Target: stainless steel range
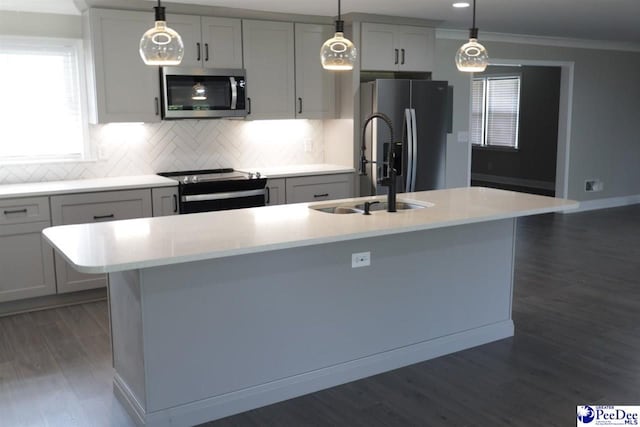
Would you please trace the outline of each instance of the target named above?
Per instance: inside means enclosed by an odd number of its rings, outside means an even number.
[[[178,189],[179,211],[182,214],[263,206],[267,203],[269,194],[266,185],[266,177],[262,176],[259,172],[253,173],[240,172],[230,168],[222,169],[195,170],[159,173],[159,175],[178,181]]]

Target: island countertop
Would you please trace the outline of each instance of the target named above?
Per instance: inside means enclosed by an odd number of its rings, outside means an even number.
[[[413,209],[390,214],[385,211],[374,212],[369,216],[358,214],[331,214],[310,209],[309,206],[324,206],[347,205],[385,197],[368,197],[318,203],[305,203],[183,215],[51,227],[43,230],[44,238],[78,271],[86,273],[100,273],[122,271],[291,248],[387,235],[539,214],[578,208],[578,202],[574,201],[479,187],[453,189],[399,194],[397,200],[432,205],[423,209]]]

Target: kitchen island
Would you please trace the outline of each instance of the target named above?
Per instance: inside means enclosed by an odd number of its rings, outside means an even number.
[[[315,204],[299,204],[48,228],[43,231],[46,240],[80,272],[109,274],[109,294],[115,374],[114,391],[137,423],[153,426],[191,425],[222,417],[514,335],[511,313],[516,217],[576,208],[577,202],[483,188],[462,188],[399,195],[398,200],[428,207],[391,213],[380,211],[370,214],[332,214],[308,208],[355,204],[371,198],[345,200]],[[370,252],[370,266],[352,268],[353,255]]]

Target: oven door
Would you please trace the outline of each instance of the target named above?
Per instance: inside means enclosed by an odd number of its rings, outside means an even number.
[[[224,210],[254,207],[265,206],[267,197],[266,178],[261,179],[220,181],[205,182],[184,184],[179,184],[180,210],[181,214]]]
[[[246,87],[243,69],[204,69],[177,67],[162,67],[163,94],[163,118],[169,119],[186,118],[241,117],[246,116]]]

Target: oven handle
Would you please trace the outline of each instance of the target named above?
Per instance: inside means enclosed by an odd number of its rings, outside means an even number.
[[[253,190],[230,192],[193,195],[182,196],[180,200],[184,203],[202,201],[206,201],[221,200],[255,196],[266,196],[267,192],[266,188],[261,189]]]

